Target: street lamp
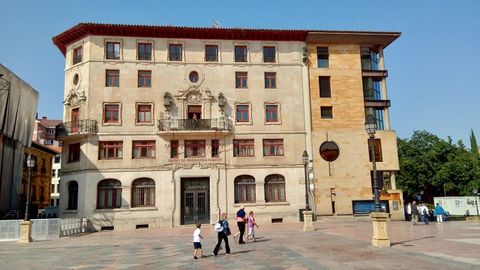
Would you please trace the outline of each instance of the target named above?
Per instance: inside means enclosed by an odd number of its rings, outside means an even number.
[[[377,175],[376,165],[375,146],[375,142],[376,122],[374,117],[370,115],[366,117],[365,125],[365,129],[367,133],[369,136],[369,147],[370,155],[372,160],[373,176],[373,186],[374,192],[375,208],[374,212],[382,212],[379,195],[379,189]]]
[[[309,162],[309,157],[307,151],[304,151],[302,155],[302,159],[304,167],[305,181],[305,193],[306,207],[306,211],[310,211],[310,208],[308,194],[308,177],[307,166]]]
[[[26,200],[25,215],[24,220],[26,221],[30,221],[29,214],[30,196],[31,178],[31,171],[35,164],[35,161],[30,154],[28,157],[26,162],[28,169],[29,174],[28,175],[27,196]]]

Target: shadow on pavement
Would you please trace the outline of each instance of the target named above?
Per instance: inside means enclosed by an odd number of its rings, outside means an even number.
[[[434,236],[429,236],[425,237],[419,238],[407,240],[393,243],[391,243],[391,246],[400,245],[406,243],[415,241],[424,239],[435,238]]]

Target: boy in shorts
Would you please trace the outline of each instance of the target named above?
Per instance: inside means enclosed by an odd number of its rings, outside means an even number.
[[[193,238],[194,254],[194,259],[198,259],[197,254],[199,257],[203,257],[202,245],[201,244],[201,239],[203,239],[200,228],[201,228],[201,224],[197,222],[196,227],[196,228],[193,234]],[[199,251],[199,254],[198,253]]]

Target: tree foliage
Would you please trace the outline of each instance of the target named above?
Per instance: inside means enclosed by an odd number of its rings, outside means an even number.
[[[398,150],[400,165],[400,169],[396,180],[398,187],[402,189],[407,199],[410,199],[423,192],[425,201],[433,201],[433,197],[438,196],[444,196],[445,193],[450,196],[459,195],[473,195],[475,189],[480,189],[480,156],[474,154],[466,148],[461,140],[455,145],[450,138],[446,141],[432,134],[425,131],[415,131],[410,139],[398,139]]]

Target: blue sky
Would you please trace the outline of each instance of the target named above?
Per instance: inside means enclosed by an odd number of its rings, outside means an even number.
[[[480,1],[474,0],[451,1],[447,0],[423,0],[383,1],[367,0],[305,1],[301,0],[211,1],[144,1],[140,0],[66,1],[22,1],[0,0],[0,62],[20,76],[40,92],[39,115],[61,119],[63,111],[64,57],[51,41],[52,37],[81,22],[192,26],[211,26],[214,19],[223,27],[346,30],[397,31],[403,35],[385,50],[385,61],[389,74],[387,85],[392,105],[390,112],[392,127],[401,138],[410,137],[414,130],[426,130],[443,138],[451,136],[454,141],[461,139],[469,146],[468,136],[471,128],[480,138]]]

